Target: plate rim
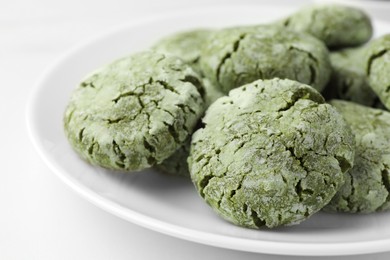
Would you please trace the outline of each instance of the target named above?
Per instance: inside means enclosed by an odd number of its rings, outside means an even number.
[[[28,135],[35,149],[43,161],[56,176],[80,196],[100,208],[118,217],[148,229],[178,238],[206,245],[247,252],[277,255],[314,256],[330,256],[353,255],[377,253],[390,251],[390,238],[367,241],[319,243],[267,241],[233,237],[200,231],[178,225],[171,224],[138,212],[107,199],[92,191],[87,187],[77,182],[77,180],[68,175],[64,169],[56,162],[45,147],[39,133],[36,120],[37,114],[33,112],[38,109],[39,104],[40,94],[45,88],[45,84],[52,72],[63,65],[68,59],[96,41],[98,41],[119,33],[124,30],[134,29],[139,26],[163,20],[190,14],[192,15],[206,12],[204,6],[190,9],[177,10],[155,15],[151,14],[139,19],[110,28],[104,32],[97,34],[78,43],[58,57],[55,61],[48,66],[38,78],[32,88],[25,109],[25,117]],[[221,11],[221,8],[225,9],[241,7],[249,8],[259,6],[259,4],[232,4],[221,7],[217,5],[212,7],[207,7],[207,12]],[[389,24],[389,22],[380,22],[385,23]]]

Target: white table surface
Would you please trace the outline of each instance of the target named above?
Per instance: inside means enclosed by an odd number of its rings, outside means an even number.
[[[0,109],[0,160],[1,164],[0,177],[0,259],[183,259],[189,260],[194,259],[302,259],[302,257],[275,256],[247,253],[211,247],[181,240],[139,227],[110,214],[86,201],[61,182],[45,165],[32,146],[27,134],[25,119],[25,106],[35,81],[39,75],[65,51],[79,42],[121,23],[134,21],[142,17],[172,10],[204,5],[248,3],[267,4],[286,4],[303,5],[311,1],[283,0],[264,1],[254,0],[229,1],[195,0],[191,1],[181,0],[132,0],[88,1],[76,0],[59,1],[39,0],[2,0],[0,4],[0,76],[1,80]],[[327,259],[390,259],[390,253],[365,256],[322,258]]]

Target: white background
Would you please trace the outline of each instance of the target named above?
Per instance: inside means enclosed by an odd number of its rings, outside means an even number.
[[[25,120],[25,106],[33,87],[34,82],[47,66],[54,62],[58,56],[79,42],[121,23],[135,21],[142,17],[178,9],[221,4],[254,3],[259,5],[278,4],[303,5],[311,1],[281,0],[265,1],[253,0],[229,1],[195,0],[191,1],[181,0],[127,0],[88,1],[76,0],[59,1],[41,0],[1,0],[0,5],[0,162],[0,260],[17,259],[176,259],[288,259],[302,259],[302,257],[285,257],[246,253],[201,245],[177,239],[142,228],[111,215],[84,200],[66,186],[46,167],[33,148],[27,134]],[[341,257],[339,259],[390,259],[390,253],[367,256]],[[372,12],[373,15],[380,16],[380,12]]]

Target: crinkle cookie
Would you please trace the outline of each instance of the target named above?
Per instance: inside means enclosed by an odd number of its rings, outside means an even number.
[[[324,103],[323,97],[312,87],[290,80],[272,79],[274,80],[259,80],[231,91],[228,96],[220,98],[209,107],[203,120],[205,127],[198,130],[193,134],[190,152],[189,165],[192,180],[201,197],[223,218],[238,225],[255,228],[297,224],[321,209],[329,202],[344,182],[345,172],[352,167],[354,155],[354,138],[344,119],[331,105]]]
[[[381,211],[390,209],[390,134],[390,113],[382,110],[363,106],[350,102],[338,100],[334,100],[330,102],[340,112],[352,129],[355,136],[356,144],[355,163],[352,169],[347,172],[346,177],[346,181],[340,190],[325,209],[331,211],[370,213],[377,211]]]
[[[390,109],[390,33],[373,41],[367,46],[365,56],[365,68],[366,74],[368,78],[369,83],[373,90],[378,96],[387,109]]]
[[[66,110],[64,120],[65,132],[71,144],[81,157],[93,164],[112,169],[121,170],[141,170],[161,162],[170,156],[182,145],[192,132],[196,123],[204,111],[204,102],[200,91],[203,87],[197,73],[180,59],[153,52],[142,52],[116,61],[109,65],[102,68],[86,78],[76,89],[73,94]]]
[[[378,105],[380,102],[377,96],[370,87],[364,68],[365,65],[363,60],[365,48],[360,47],[358,48],[350,48],[339,51],[331,52],[330,54],[330,58],[333,70],[331,79],[324,91],[323,94],[326,99],[341,99],[355,102],[364,105],[373,107]]]
[[[203,46],[206,42],[212,32],[211,30],[203,29],[196,30],[186,31],[167,36],[162,39],[153,46],[153,49],[159,52],[164,54],[177,56],[194,68],[199,75],[203,75],[199,65],[201,57],[201,50]],[[207,107],[218,98],[224,95],[207,79],[203,77],[203,81],[205,96],[205,106]]]
[[[302,9],[279,22],[277,22],[287,28],[308,33],[325,42],[326,45],[330,48],[337,48],[358,46],[368,41],[372,37],[373,29],[370,18],[368,16],[364,11],[356,8],[339,5],[314,5]]]
[[[224,29],[216,32],[209,38],[201,53],[202,57],[200,64],[202,70],[205,76],[210,79],[211,83],[219,88],[222,92],[227,93],[232,89],[259,79],[286,78],[296,80],[303,83],[311,85],[318,90],[321,91],[328,81],[330,76],[331,70],[327,49],[324,44],[317,39],[307,34],[289,31],[276,26],[257,26],[253,27],[244,27]]]

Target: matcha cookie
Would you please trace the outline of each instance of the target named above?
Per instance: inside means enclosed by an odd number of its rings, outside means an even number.
[[[341,99],[351,101],[368,106],[376,106],[380,102],[368,83],[368,79],[365,72],[364,65],[364,60],[363,62],[365,48],[360,47],[356,48],[343,49],[343,50],[330,53],[330,58],[333,70],[330,82],[325,89],[323,94],[326,99]]]
[[[367,46],[365,56],[365,71],[368,78],[368,82],[373,90],[377,95],[387,109],[390,109],[390,33],[384,36],[373,41]]]
[[[379,109],[375,109],[344,101],[334,100],[330,102],[343,116],[352,129],[355,136],[356,144],[355,163],[352,169],[347,172],[345,183],[340,190],[325,209],[330,211],[353,212],[368,213],[390,209],[390,131],[390,113]]]
[[[358,46],[366,42],[371,38],[373,31],[371,21],[367,14],[361,10],[356,8],[338,5],[316,5],[314,6],[306,7],[277,23],[285,27],[296,31],[300,31],[308,33],[323,41],[329,48],[338,48]]]
[[[259,80],[231,91],[228,96],[219,99],[209,107],[203,120],[205,127],[198,130],[193,134],[189,160],[189,167],[192,179],[201,197],[223,218],[235,224],[251,228],[270,227],[296,224],[306,219],[326,205],[344,183],[344,174],[353,165],[354,151],[354,139],[349,128],[341,116],[331,105],[324,103],[323,97],[312,87],[290,80],[272,79],[274,80]]]
[[[224,93],[228,93],[230,90],[258,79],[287,78],[311,85],[321,91],[328,81],[330,76],[331,70],[327,49],[319,40],[307,34],[289,31],[275,26],[257,26],[255,27],[249,27],[231,28],[218,31],[213,34],[208,40],[202,51],[200,63],[201,68],[205,76]]]
[[[201,57],[201,50],[203,46],[206,42],[212,32],[211,30],[203,29],[196,30],[186,31],[171,35],[166,37],[162,39],[153,46],[153,49],[159,52],[164,54],[177,56],[193,67],[193,68],[199,75],[203,75],[199,65]],[[208,79],[204,78],[203,79],[205,102],[205,106],[207,107],[217,99],[223,95]]]
[[[142,52],[119,60],[97,71],[85,79],[74,92],[65,113],[64,121],[65,131],[71,144],[81,157],[93,164],[111,169],[122,170],[141,170],[161,162],[173,154],[178,148],[182,146],[192,132],[199,118],[203,114],[204,108],[203,98],[199,91],[204,89],[197,73],[180,59],[153,52]]]

